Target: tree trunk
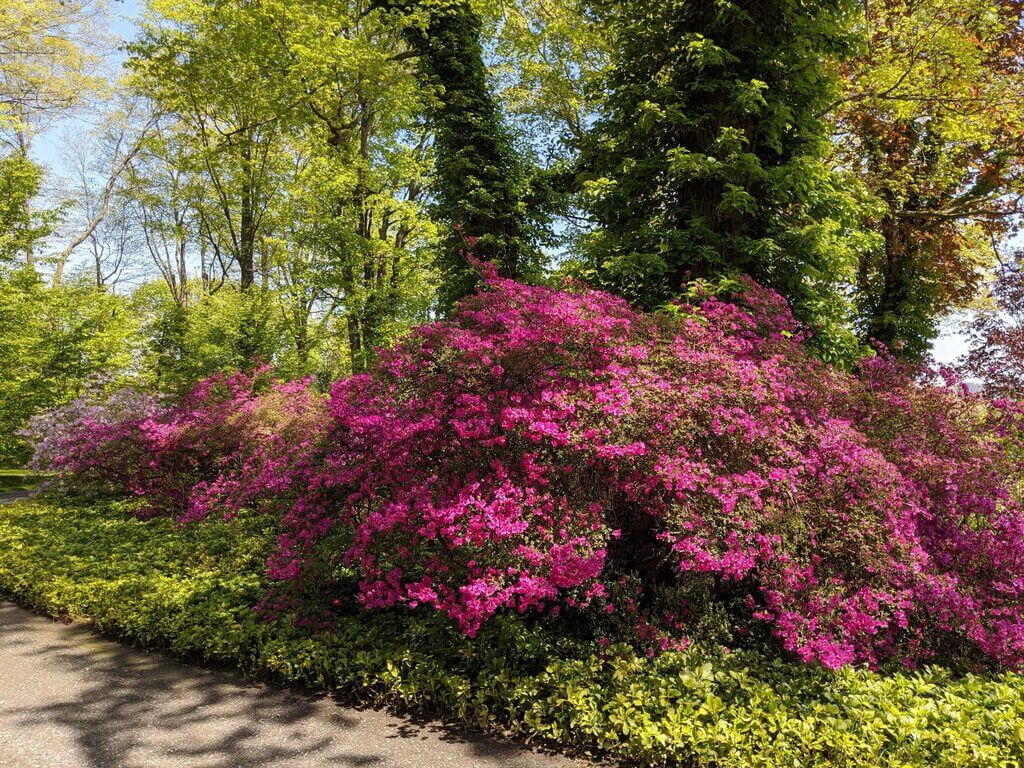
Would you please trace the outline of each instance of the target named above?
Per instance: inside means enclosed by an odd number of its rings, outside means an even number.
[[[881,230],[884,240],[883,252],[884,257],[879,267],[876,285],[872,287],[865,282],[871,278],[862,268],[860,279],[862,292],[874,296],[866,324],[866,334],[868,339],[880,342],[893,351],[898,352],[908,340],[905,336],[903,326],[908,319],[908,303],[915,288],[914,249],[911,227],[899,217],[899,213],[891,213],[882,220]]]
[[[241,219],[240,223],[238,259],[240,271],[240,288],[244,291],[248,290],[254,283],[255,237],[253,207],[253,196],[251,184],[247,181],[242,184],[241,201]]]
[[[417,55],[421,79],[438,93],[430,118],[435,132],[435,191],[437,207],[448,231],[442,235],[437,261],[442,278],[440,302],[443,311],[452,308],[458,300],[474,291],[480,278],[467,258],[467,252],[484,261],[492,261],[502,276],[526,280],[538,272],[538,253],[529,242],[529,218],[522,198],[527,170],[504,124],[501,108],[491,88],[481,41],[483,24],[469,0],[457,0],[434,8],[421,0],[376,0],[380,5],[409,14],[430,7],[426,25],[410,24],[403,27],[407,43]]]

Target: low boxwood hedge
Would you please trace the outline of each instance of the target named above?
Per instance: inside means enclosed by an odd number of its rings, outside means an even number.
[[[647,658],[622,645],[603,648],[509,618],[495,620],[476,640],[466,639],[433,614],[350,612],[337,616],[332,631],[322,633],[258,619],[251,609],[266,587],[261,568],[273,534],[263,519],[244,515],[229,524],[215,523],[178,529],[167,519],[136,520],[125,505],[113,502],[78,504],[35,501],[0,507],[0,590],[52,616],[90,621],[99,628],[145,645],[236,666],[247,672],[291,682],[339,689],[366,701],[432,713],[450,721],[555,742],[565,748],[614,756],[641,765],[798,768],[804,766],[1024,766],[1024,678],[1014,674],[956,676],[938,667],[890,675],[850,669],[832,672],[750,652],[694,648]]]

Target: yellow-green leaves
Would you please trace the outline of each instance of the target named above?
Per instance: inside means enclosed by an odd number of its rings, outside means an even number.
[[[49,614],[79,618],[143,643],[221,661],[286,681],[339,688],[368,701],[424,710],[476,727],[502,729],[594,753],[606,753],[635,765],[710,768],[942,768],[1019,767],[1024,759],[1024,678],[1014,674],[956,676],[942,668],[877,673],[847,668],[834,672],[742,650],[729,653],[697,647],[648,659],[622,644],[605,648],[509,617],[499,617],[474,641],[462,636],[436,615],[402,612],[364,612],[336,616],[333,631],[318,634],[257,619],[250,610],[266,586],[262,565],[274,534],[269,519],[246,513],[232,522],[176,529],[170,519],[135,520],[128,505],[116,503],[66,504],[36,502],[0,507],[0,588]]]
[[[31,133],[41,120],[69,109],[104,82],[95,74],[100,62],[103,31],[99,21],[105,0],[0,0],[0,131]]]

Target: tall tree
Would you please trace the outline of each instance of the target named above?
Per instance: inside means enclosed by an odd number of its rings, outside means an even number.
[[[466,257],[469,250],[479,259],[493,262],[501,275],[526,280],[540,276],[542,256],[536,242],[543,215],[536,203],[530,170],[514,143],[492,90],[482,44],[483,27],[480,15],[469,0],[381,0],[381,5],[398,13],[412,52],[416,54],[421,77],[433,94],[429,110],[435,138],[435,165],[432,186],[436,201],[436,214],[443,227],[439,249],[440,303],[443,310],[474,289],[478,276]]]
[[[128,201],[128,216],[133,220],[152,263],[165,283],[174,304],[182,308],[188,307],[196,292],[211,293],[225,280],[225,270],[202,249],[199,234],[199,219],[194,203],[203,180],[190,172],[188,140],[183,135],[187,131],[180,121],[172,117],[160,117],[143,143],[137,158],[128,169],[124,193]]]
[[[62,187],[61,194],[70,196],[73,201],[74,225],[84,228],[74,239],[78,252],[86,252],[95,287],[99,290],[116,290],[125,279],[136,276],[137,263],[133,256],[140,243],[137,237],[138,231],[128,214],[127,202],[120,187],[107,191],[107,179],[98,182],[98,176],[108,169],[107,163],[96,161],[97,144],[83,141],[77,136],[75,143],[64,150],[65,163],[70,174],[61,180]],[[57,285],[73,275],[64,273],[73,249],[67,249],[67,255],[56,264],[52,284]],[[62,273],[58,278],[57,269]]]
[[[6,200],[0,204],[4,210],[0,214],[12,228],[4,230],[3,238],[9,244],[18,239],[18,256],[32,266],[36,259],[33,243],[47,232],[54,219],[53,211],[34,212],[31,206],[42,177],[42,171],[29,156],[32,140],[46,126],[66,115],[105,83],[99,71],[102,62],[101,52],[108,43],[105,33],[104,0],[0,0],[0,164],[0,180]]]
[[[98,73],[103,35],[104,2],[100,0],[0,0],[0,130],[6,142],[14,144],[25,153],[32,135],[45,123],[62,115],[80,103],[83,97],[104,82]]]
[[[210,181],[197,205],[207,245],[236,267],[240,287],[246,291],[257,281],[257,256],[267,211],[280,187],[276,178],[282,155],[282,115],[290,108],[275,74],[277,46],[257,21],[259,10],[243,2],[184,3],[177,0],[153,0],[151,17],[143,24],[139,39],[131,44],[129,64],[137,87],[154,101],[158,108],[185,122],[194,141],[190,159],[195,169]]]
[[[430,135],[422,126],[423,90],[412,67],[404,33],[392,13],[357,0],[184,2],[180,0],[157,0],[143,39],[133,46],[132,66],[138,82],[179,125],[173,135],[186,156],[174,162],[189,176],[204,183],[188,183],[189,197],[205,247],[234,268],[243,291],[255,285],[276,297],[300,359],[313,350],[313,340],[335,330],[334,319],[340,316],[351,368],[357,370],[420,308],[429,289],[425,257],[435,231],[425,214],[426,180],[432,158]],[[180,255],[171,260],[161,256],[161,271],[181,284]],[[154,211],[152,195],[146,207]]]
[[[96,259],[100,254],[98,232],[106,227],[108,234],[120,227],[120,235],[130,238],[130,233],[122,226],[128,222],[118,218],[113,201],[119,196],[122,179],[141,149],[157,120],[140,100],[130,97],[117,104],[104,114],[94,142],[83,141],[82,135],[75,136],[66,152],[77,167],[77,177],[65,191],[64,209],[72,208],[76,215],[64,221],[72,227],[68,241],[53,258],[52,285],[59,285],[67,265],[76,249],[87,244],[92,251],[97,282],[101,287],[105,281],[101,279],[103,267]]]
[[[306,349],[304,318],[320,300],[321,309],[336,308],[343,317],[351,367],[360,371],[396,331],[422,308],[429,281],[428,248],[434,244],[434,228],[425,212],[426,182],[432,160],[429,131],[423,126],[424,92],[411,65],[404,34],[394,15],[356,0],[325,0],[303,3],[281,0],[266,5],[273,36],[282,45],[282,73],[296,108],[298,129],[293,146],[293,171],[278,218],[286,246],[276,254],[282,286],[295,301],[288,306],[298,351]],[[309,330],[322,331],[326,315],[322,314]]]
[[[574,151],[574,145],[586,136],[590,122],[600,109],[600,82],[609,63],[610,54],[609,25],[602,23],[586,0],[509,0],[495,25],[492,62],[499,88],[498,95],[518,130],[526,134],[548,162],[561,160]]]
[[[0,270],[21,257],[32,254],[35,242],[49,233],[53,215],[42,215],[32,212],[31,201],[39,192],[41,176],[40,168],[23,154],[16,151],[0,157]]]
[[[1024,182],[1024,1],[1011,0],[874,0],[864,3],[861,24],[866,39],[861,53],[844,69],[845,92],[837,107],[837,157],[842,166],[859,174],[881,205],[870,225],[882,234],[883,244],[864,253],[858,268],[859,319],[862,335],[888,343],[910,357],[923,356],[937,332],[937,322],[945,313],[973,299],[992,256],[990,240],[1004,236],[1016,226]]]
[[[846,0],[630,0],[596,4],[612,33],[614,46],[603,113],[581,148],[581,179],[599,227],[590,251],[588,276],[646,306],[656,306],[674,295],[687,278],[742,271],[786,294],[801,318],[815,326],[828,354],[844,355],[850,340],[844,331],[848,310],[841,287],[851,276],[859,241],[855,231],[857,208],[838,175],[827,169],[828,135],[821,116],[834,96],[834,83],[824,62],[847,51],[852,4]]]

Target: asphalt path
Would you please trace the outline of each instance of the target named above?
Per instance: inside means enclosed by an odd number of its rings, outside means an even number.
[[[595,764],[531,751],[519,744],[447,729],[439,724],[414,722],[379,710],[348,708],[324,694],[312,694],[255,683],[233,672],[189,665],[155,652],[148,652],[104,638],[84,624],[61,624],[0,598],[0,767],[9,768],[311,768],[372,766],[382,768],[578,768]],[[24,493],[0,494],[0,503],[23,497]]]

